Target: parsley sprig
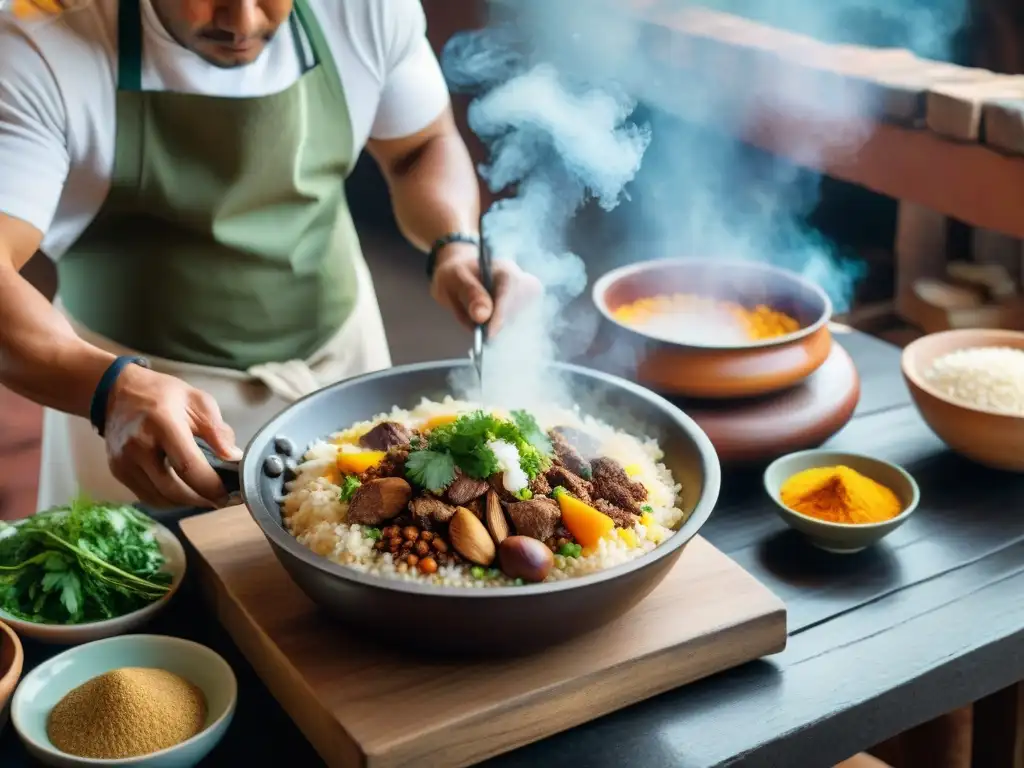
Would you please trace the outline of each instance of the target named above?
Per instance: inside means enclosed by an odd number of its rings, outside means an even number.
[[[405,467],[407,477],[422,487],[439,493],[455,479],[456,469],[473,478],[486,479],[500,470],[497,458],[487,444],[494,440],[503,440],[515,446],[519,452],[521,468],[531,480],[550,465],[551,444],[532,415],[524,411],[513,411],[511,420],[502,419],[484,411],[478,411],[461,416],[453,422],[431,430],[425,443],[417,442],[406,460]]]
[[[76,624],[113,618],[139,609],[165,595],[170,588],[171,574],[163,570],[165,560],[152,533],[150,519],[132,507],[92,503],[83,498],[68,506],[42,512],[17,524],[0,523],[0,609],[23,620],[49,624]]]

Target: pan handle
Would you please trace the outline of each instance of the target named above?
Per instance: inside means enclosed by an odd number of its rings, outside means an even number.
[[[218,457],[208,443],[197,436],[195,440],[210,465],[221,479],[229,496],[229,504],[241,503],[241,462],[235,461],[226,461]]]

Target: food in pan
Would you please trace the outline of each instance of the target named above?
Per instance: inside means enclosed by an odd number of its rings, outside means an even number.
[[[340,564],[381,576],[459,587],[489,587],[553,581],[593,573],[641,557],[677,531],[687,517],[677,502],[681,489],[663,463],[660,446],[573,411],[556,409],[546,413],[506,412],[449,398],[441,402],[424,400],[413,410],[396,409],[312,444],[287,486],[281,512],[286,527],[305,547]]]
[[[748,308],[738,303],[692,294],[676,293],[643,298],[617,308],[613,313],[616,320],[623,324],[670,341],[682,343],[706,342],[715,343],[746,343],[780,337],[800,330],[800,322],[788,315],[761,303]]]
[[[994,346],[967,348],[951,352],[936,359],[925,374],[926,381],[945,395],[967,406],[995,411],[1004,414],[1020,416],[1024,415],[1024,350],[1014,348]]]

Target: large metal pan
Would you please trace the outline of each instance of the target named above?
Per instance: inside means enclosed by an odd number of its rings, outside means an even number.
[[[720,491],[720,465],[712,444],[697,424],[666,400],[635,384],[597,371],[566,364],[557,365],[582,409],[614,426],[632,431],[639,429],[659,442],[665,453],[664,462],[684,488],[681,504],[691,514],[679,532],[643,558],[596,574],[554,583],[486,589],[458,589],[424,585],[371,576],[336,564],[301,545],[283,528],[279,505],[287,472],[279,474],[279,468],[300,458],[308,445],[332,432],[398,406],[412,408],[424,397],[440,399],[450,393],[450,374],[472,364],[465,360],[400,366],[340,382],[296,402],[261,429],[250,442],[239,465],[216,464],[220,473],[241,472],[233,478],[240,487],[246,506],[289,575],[312,600],[360,636],[397,645],[412,652],[500,655],[530,652],[593,631],[632,608],[659,583],[712,512]]]

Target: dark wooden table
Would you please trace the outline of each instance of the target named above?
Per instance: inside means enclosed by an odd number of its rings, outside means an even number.
[[[916,414],[900,376],[898,349],[858,333],[837,336],[855,358],[864,384],[857,416],[830,444],[899,462],[915,476],[921,487],[920,510],[882,545],[854,556],[830,556],[809,548],[780,521],[761,489],[759,470],[730,471],[724,477],[722,502],[701,533],[787,601],[791,636],[786,652],[675,691],[489,762],[495,768],[554,766],[677,768],[735,765],[823,768],[911,727],[1024,679],[1024,478],[981,469],[949,453]],[[240,687],[239,707],[233,728],[205,765],[323,764],[199,601],[195,584],[188,584],[150,631],[189,637],[219,650],[237,670]],[[0,740],[0,765],[8,768],[29,765],[11,727]],[[27,647],[29,666],[53,653],[53,648]]]

